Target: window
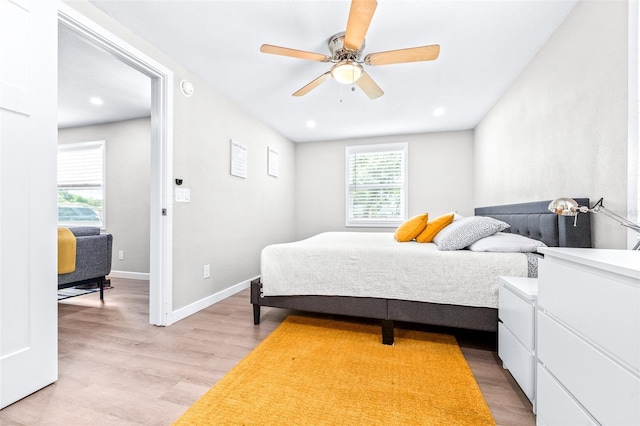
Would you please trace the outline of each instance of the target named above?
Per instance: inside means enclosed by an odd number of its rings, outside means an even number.
[[[406,161],[408,148],[407,143],[351,146],[346,147],[346,226],[396,227],[406,220],[407,212],[406,194],[407,190],[407,168]]]
[[[105,156],[104,141],[68,144],[58,145],[57,172],[58,200],[58,224],[62,226],[80,225],[97,226],[104,228],[105,220]]]

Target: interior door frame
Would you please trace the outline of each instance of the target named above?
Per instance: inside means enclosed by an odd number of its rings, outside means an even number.
[[[66,4],[59,2],[58,9],[58,23],[94,46],[151,78],[151,165],[150,188],[150,228],[149,321],[151,325],[165,326],[170,325],[172,308],[172,265],[173,231],[172,223],[173,211],[171,200],[172,188],[171,182],[173,157],[173,72],[108,31]]]
[[[629,122],[628,131],[628,185],[627,218],[634,222],[640,221],[640,122],[640,42],[638,26],[640,22],[640,7],[638,1],[631,1],[627,4],[629,8],[628,29],[628,115]],[[627,249],[633,248],[640,240],[638,233],[627,229]]]

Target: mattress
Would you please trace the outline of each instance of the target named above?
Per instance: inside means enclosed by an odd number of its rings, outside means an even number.
[[[398,243],[392,233],[362,232],[326,232],[298,242],[271,245],[264,248],[261,254],[262,291],[264,296],[281,296],[310,295],[368,297],[494,308],[498,307],[498,276],[528,276],[529,261],[524,253],[509,253],[473,252],[468,250],[450,251],[439,251],[435,244],[414,242]]]

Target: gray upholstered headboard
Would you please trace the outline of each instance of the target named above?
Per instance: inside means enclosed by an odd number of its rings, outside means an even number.
[[[590,214],[580,214],[576,226],[574,226],[574,217],[559,216],[549,211],[548,206],[551,200],[541,201],[498,206],[480,207],[475,209],[475,215],[482,216],[489,216],[508,223],[512,226],[503,232],[515,233],[539,240],[551,247],[592,247],[591,236]],[[575,198],[579,205],[590,206],[588,198]]]

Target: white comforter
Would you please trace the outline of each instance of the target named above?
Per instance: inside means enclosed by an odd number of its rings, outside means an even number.
[[[527,276],[527,257],[520,253],[500,253],[474,252],[466,250],[454,251],[439,251],[435,244],[410,242],[399,244],[391,233],[351,232],[326,232],[298,242],[271,245],[263,249],[261,257],[261,270],[264,296],[310,295],[370,297],[496,308],[498,304],[498,276]]]

